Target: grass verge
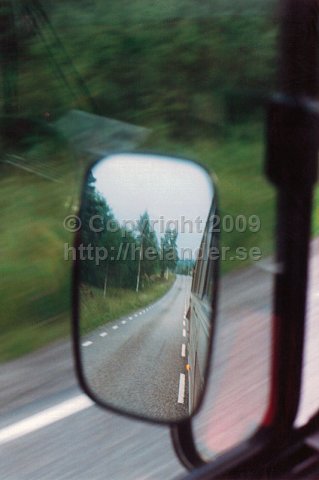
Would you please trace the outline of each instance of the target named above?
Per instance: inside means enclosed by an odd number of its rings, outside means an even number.
[[[106,323],[134,312],[137,310],[153,303],[160,298],[165,295],[172,286],[175,280],[175,275],[170,275],[168,279],[159,279],[155,281],[150,285],[138,293],[132,290],[117,288],[108,288],[105,298],[103,295],[103,290],[93,287],[83,286],[81,290],[81,333],[85,334]]]

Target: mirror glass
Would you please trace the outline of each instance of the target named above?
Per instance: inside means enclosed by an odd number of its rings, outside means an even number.
[[[213,321],[215,280],[217,269],[217,240],[212,227],[216,204],[212,180],[204,169],[192,161],[149,154],[113,154],[98,162],[88,171],[83,189],[76,249],[77,273],[79,354],[83,381],[88,393],[102,404],[128,414],[165,422],[179,421],[186,418],[194,412],[201,398],[205,382]]]

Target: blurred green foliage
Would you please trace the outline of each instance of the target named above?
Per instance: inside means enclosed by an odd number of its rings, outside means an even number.
[[[18,86],[20,111],[36,114],[51,112],[51,119],[76,105],[88,108],[89,102],[79,84],[80,77],[92,96],[100,114],[145,125],[163,125],[170,136],[197,135],[206,126],[210,133],[226,124],[258,112],[266,94],[274,85],[275,67],[275,45],[277,29],[273,0],[263,3],[246,0],[243,10],[232,2],[198,2],[193,0],[153,1],[148,0],[122,1],[74,1],[50,3],[45,6],[50,22],[44,22],[33,2],[25,2],[28,6],[26,21],[30,22],[29,35],[19,43],[19,65]]]
[[[6,166],[0,183],[2,211],[2,232],[0,238],[0,247],[3,259],[0,266],[1,286],[0,292],[1,314],[1,360],[5,360],[27,352],[41,346],[46,342],[69,333],[70,285],[70,265],[63,260],[63,242],[71,241],[71,237],[63,228],[62,220],[65,214],[66,183],[52,183],[27,173],[12,172],[13,167]]]

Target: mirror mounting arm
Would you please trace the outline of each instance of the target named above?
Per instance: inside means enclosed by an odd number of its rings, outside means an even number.
[[[292,96],[280,94],[273,98],[268,110],[267,129],[266,172],[269,179],[278,189],[277,212],[276,253],[279,270],[275,277],[273,317],[274,338],[272,368],[272,382],[269,408],[264,419],[264,426],[274,426],[277,432],[277,440],[283,438],[292,425],[299,405],[304,339],[308,267],[313,189],[317,178],[319,109],[317,103],[301,95]]]
[[[189,419],[181,423],[170,426],[171,437],[174,448],[176,454],[183,466],[189,470],[206,464],[207,463],[203,460],[198,452],[194,439],[192,428],[192,421]]]
[[[278,93],[271,100],[268,109],[266,138],[267,144],[266,149],[266,174],[269,179],[280,190],[292,190],[296,193],[307,192],[312,189],[317,180],[318,160],[318,151],[319,143],[318,139],[319,127],[319,102],[300,96],[294,96]]]
[[[281,53],[280,87],[282,93],[274,97],[270,103],[267,120],[266,173],[269,179],[278,189],[277,211],[276,254],[279,271],[276,275],[274,288],[272,381],[269,408],[264,419],[264,426],[274,426],[277,433],[276,437],[279,442],[291,428],[298,409],[300,394],[304,340],[308,269],[309,247],[311,231],[311,215],[314,184],[317,180],[319,108],[315,98],[317,92],[318,70],[318,9],[316,1],[302,2],[295,0],[282,0]]]

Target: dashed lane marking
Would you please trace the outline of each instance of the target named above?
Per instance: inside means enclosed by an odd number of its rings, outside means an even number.
[[[184,404],[185,390],[185,374],[180,373],[179,385],[178,398],[178,403],[183,404]]]
[[[65,401],[59,404],[44,410],[8,426],[0,430],[0,445],[10,442],[54,423],[76,413],[77,413],[94,405],[93,401],[83,394]]]
[[[186,337],[186,330],[187,329],[183,328],[183,337]]]
[[[181,356],[184,357],[186,356],[186,345],[184,344],[182,344],[182,347]]]
[[[113,330],[115,330],[119,328],[116,324],[115,326],[112,327]]]
[[[107,333],[105,332],[103,332],[99,335],[102,337],[108,336],[107,335]]]
[[[83,347],[87,347],[91,345],[92,345],[93,342],[91,341],[85,341],[87,342],[83,342],[82,345]]]

